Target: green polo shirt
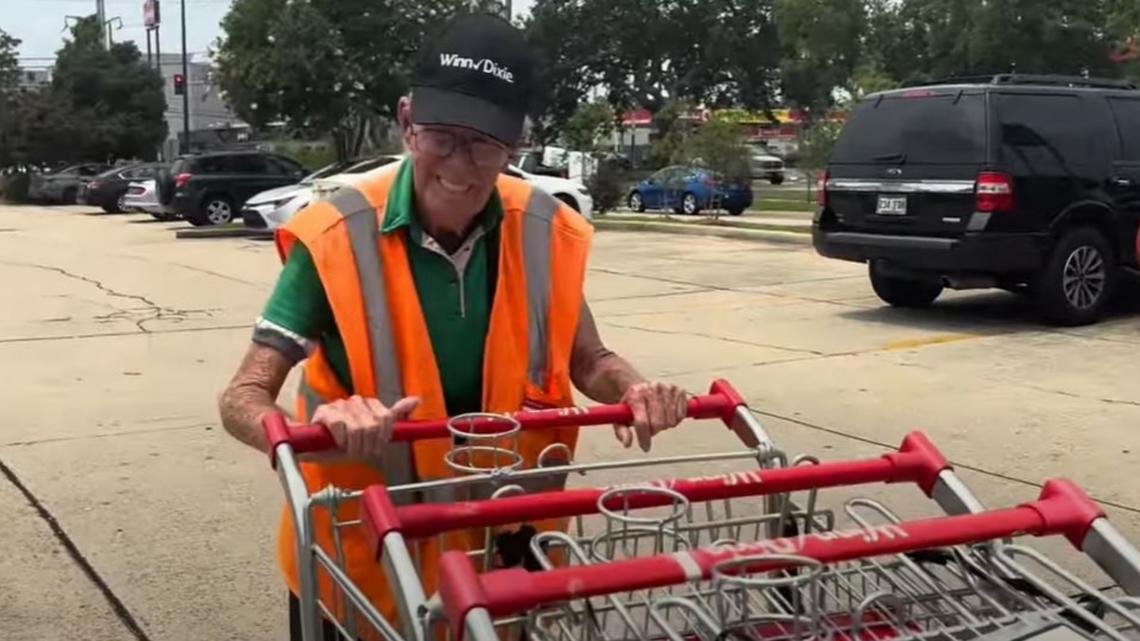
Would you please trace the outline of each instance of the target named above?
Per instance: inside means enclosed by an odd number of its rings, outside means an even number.
[[[501,201],[495,191],[479,217],[480,223],[459,249],[449,255],[420,227],[414,210],[413,173],[406,159],[401,165],[389,196],[385,217],[379,232],[383,234],[403,234],[412,275],[439,371],[448,415],[481,410],[484,350],[493,297],[500,224],[503,216]],[[353,394],[353,389],[345,346],[334,321],[333,314],[310,253],[300,242],[290,252],[259,322],[255,337],[276,331],[277,336],[263,342],[280,344],[282,337],[289,337],[303,349],[309,342],[323,345],[332,368],[343,387]],[[391,300],[390,304],[406,304]]]

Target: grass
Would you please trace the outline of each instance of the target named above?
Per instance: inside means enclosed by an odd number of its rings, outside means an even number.
[[[786,198],[764,197],[762,196],[749,208],[753,210],[770,211],[814,212],[817,204],[813,201],[807,201],[806,198]]]

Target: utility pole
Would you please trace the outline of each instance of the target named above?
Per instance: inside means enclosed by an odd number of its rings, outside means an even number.
[[[110,48],[107,43],[108,37],[108,29],[106,21],[105,6],[105,0],[96,0],[96,13],[97,19],[101,33],[101,38],[104,48]]]
[[[189,153],[191,148],[190,141],[189,96],[189,87],[192,85],[188,71],[187,37],[186,24],[186,0],[181,0],[181,15],[182,63],[182,73],[188,89],[183,93],[183,136],[182,153]]]

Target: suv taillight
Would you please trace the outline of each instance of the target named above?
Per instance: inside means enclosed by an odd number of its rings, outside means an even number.
[[[828,174],[825,170],[820,178],[816,193],[817,197],[817,204],[821,207],[827,207],[827,190]]]
[[[179,173],[175,178],[174,183],[176,188],[180,188],[185,186],[188,183],[192,176],[192,174],[188,173]]]
[[[975,208],[976,212],[993,213],[1008,212],[1014,210],[1015,206],[1013,180],[1009,175],[993,172],[982,172],[977,178],[975,191],[976,201]]]

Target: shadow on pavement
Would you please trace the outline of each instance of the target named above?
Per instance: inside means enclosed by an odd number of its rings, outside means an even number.
[[[1002,333],[1059,329],[1043,318],[1030,297],[997,290],[980,290],[942,297],[929,308],[920,310],[893,308],[884,304],[880,307],[844,311],[839,315],[849,319],[935,331],[974,331]],[[1099,324],[1140,318],[1140,285],[1129,283],[1121,285]]]

